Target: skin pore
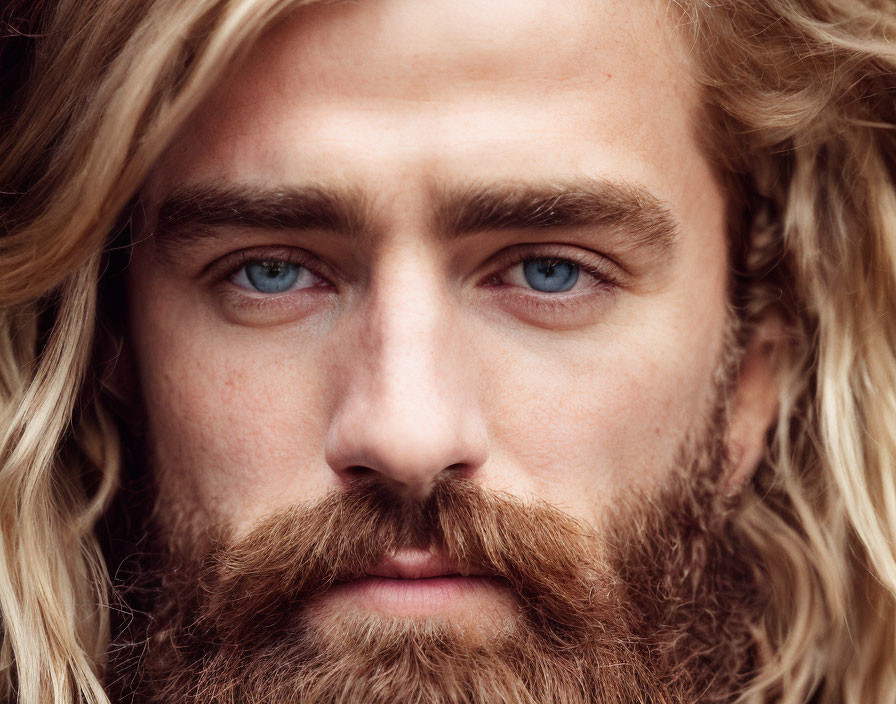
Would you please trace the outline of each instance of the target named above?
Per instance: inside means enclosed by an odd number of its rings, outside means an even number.
[[[592,1],[373,0],[305,9],[279,23],[203,103],[151,177],[142,196],[147,215],[146,235],[136,241],[128,277],[130,339],[144,401],[159,517],[197,539],[207,526],[236,543],[281,509],[314,503],[372,482],[406,503],[425,500],[435,484],[455,477],[493,494],[546,503],[599,533],[608,515],[634,495],[658,495],[669,487],[690,438],[704,437],[717,396],[729,318],[724,195],[698,145],[697,96],[665,10],[646,2]],[[425,546],[403,546],[376,569],[404,579],[381,599],[372,587],[347,595],[332,590],[326,611],[457,621],[473,613],[511,613],[515,597],[495,585],[434,592],[413,571],[432,565]],[[751,345],[734,388],[723,450],[732,460],[727,483],[734,486],[753,471],[774,409],[774,388],[762,345]]]

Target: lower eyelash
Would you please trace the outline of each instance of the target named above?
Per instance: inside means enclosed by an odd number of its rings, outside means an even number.
[[[284,320],[302,317],[305,313],[317,309],[324,300],[334,295],[332,289],[311,287],[299,290],[300,296],[293,292],[264,296],[256,296],[246,291],[230,287],[224,288],[219,292],[220,300],[227,308],[251,319],[255,316],[266,325]]]
[[[554,329],[577,328],[595,319],[604,308],[611,306],[619,290],[619,286],[604,281],[599,282],[585,293],[568,295],[560,294],[543,294],[522,290],[516,287],[498,287],[490,297],[499,302],[499,306],[515,318],[521,318],[534,325]]]

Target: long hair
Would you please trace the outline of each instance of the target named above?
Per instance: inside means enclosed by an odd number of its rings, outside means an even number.
[[[781,364],[779,418],[767,454],[743,500],[753,503],[738,528],[757,548],[775,595],[756,634],[763,658],[744,702],[896,703],[896,319],[896,12],[890,0],[674,0],[669,19],[690,50],[703,101],[696,127],[729,195],[736,306],[748,324],[773,310],[785,320],[790,344]],[[0,625],[0,700],[36,704],[105,703],[103,663],[108,641],[108,580],[94,528],[117,486],[121,452],[116,427],[103,400],[104,368],[95,322],[104,250],[128,224],[125,213],[153,164],[226,67],[236,63],[271,22],[305,2],[294,0],[17,0],[0,10]]]

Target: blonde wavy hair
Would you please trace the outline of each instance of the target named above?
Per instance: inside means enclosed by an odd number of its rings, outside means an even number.
[[[744,500],[754,503],[737,526],[758,548],[774,597],[756,634],[763,662],[742,702],[865,704],[896,702],[896,187],[896,9],[891,0],[675,0],[668,13],[693,55],[693,72],[704,99],[697,126],[731,198],[731,242],[741,317],[749,321],[775,308],[786,317],[791,347],[782,366],[779,421],[769,436],[769,450]],[[118,485],[120,450],[117,429],[103,401],[95,321],[103,253],[150,168],[226,66],[238,61],[271,22],[307,0],[15,0],[0,11],[0,379],[0,700],[25,704],[108,703],[101,679],[109,634],[109,584],[94,528]]]

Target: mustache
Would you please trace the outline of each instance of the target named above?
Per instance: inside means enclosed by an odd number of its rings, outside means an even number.
[[[463,478],[440,479],[424,501],[404,502],[379,482],[360,482],[309,506],[288,508],[272,516],[242,539],[233,543],[223,540],[205,556],[198,570],[198,620],[227,640],[238,640],[248,633],[277,629],[300,607],[335,584],[364,576],[387,556],[405,547],[430,549],[475,572],[501,579],[509,584],[538,631],[558,646],[568,646],[590,626],[614,621],[600,618],[600,611],[613,608],[618,621],[618,605],[611,597],[615,587],[591,529],[553,506],[486,491]]]

